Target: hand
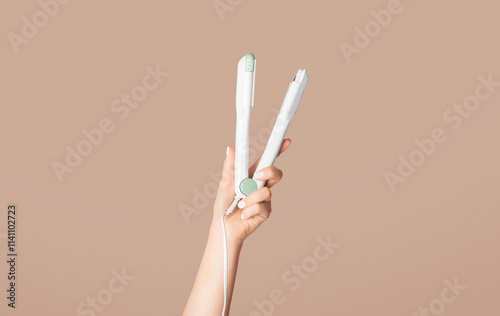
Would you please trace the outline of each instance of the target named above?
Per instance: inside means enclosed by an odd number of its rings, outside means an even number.
[[[226,230],[228,239],[240,244],[264,222],[271,215],[271,192],[270,188],[279,182],[283,175],[281,170],[273,166],[257,170],[262,172],[262,176],[257,180],[267,180],[265,186],[242,199],[232,214],[228,215],[225,219]],[[214,210],[213,225],[220,226],[220,219],[235,198],[234,183],[234,178],[235,156],[233,147],[228,147],[228,151],[224,164],[222,177],[220,181],[216,199],[214,205]],[[283,142],[279,152],[278,156],[286,150],[291,145],[291,140],[287,138]],[[249,177],[252,178],[260,160],[260,157],[249,169]]]

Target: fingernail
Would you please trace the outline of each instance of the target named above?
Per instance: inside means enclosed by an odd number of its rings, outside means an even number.
[[[259,171],[254,174],[255,179],[259,179],[264,176],[264,173],[261,171]]]
[[[229,146],[227,146],[226,151],[226,157],[228,155],[229,151]]]
[[[247,204],[243,201],[241,201],[238,203],[238,207],[241,209],[243,209],[246,205]]]
[[[245,220],[243,213],[241,215],[241,219],[244,220]]]

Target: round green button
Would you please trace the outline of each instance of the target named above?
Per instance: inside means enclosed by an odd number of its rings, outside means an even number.
[[[255,180],[249,178],[245,178],[240,184],[240,188],[241,192],[247,196],[257,190],[257,184]]]

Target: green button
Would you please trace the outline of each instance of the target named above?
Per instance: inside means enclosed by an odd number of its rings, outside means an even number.
[[[257,184],[255,180],[249,178],[245,178],[240,184],[240,188],[241,192],[247,196],[257,190]]]

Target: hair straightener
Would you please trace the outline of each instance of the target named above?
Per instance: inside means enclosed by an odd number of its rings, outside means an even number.
[[[227,254],[227,245],[224,221],[224,217],[232,213],[241,199],[264,186],[266,182],[250,178],[248,173],[249,169],[249,140],[250,112],[254,104],[254,95],[256,62],[254,54],[249,53],[239,60],[237,75],[236,106],[237,119],[236,124],[235,155],[235,171],[234,175],[235,197],[233,201],[225,213],[221,217],[224,247],[224,303],[222,315],[225,316],[227,301],[227,275],[228,271]],[[305,69],[299,69],[294,79],[289,85],[273,129],[256,171],[273,165],[281,147],[287,130],[295,114],[309,79],[308,75]]]

